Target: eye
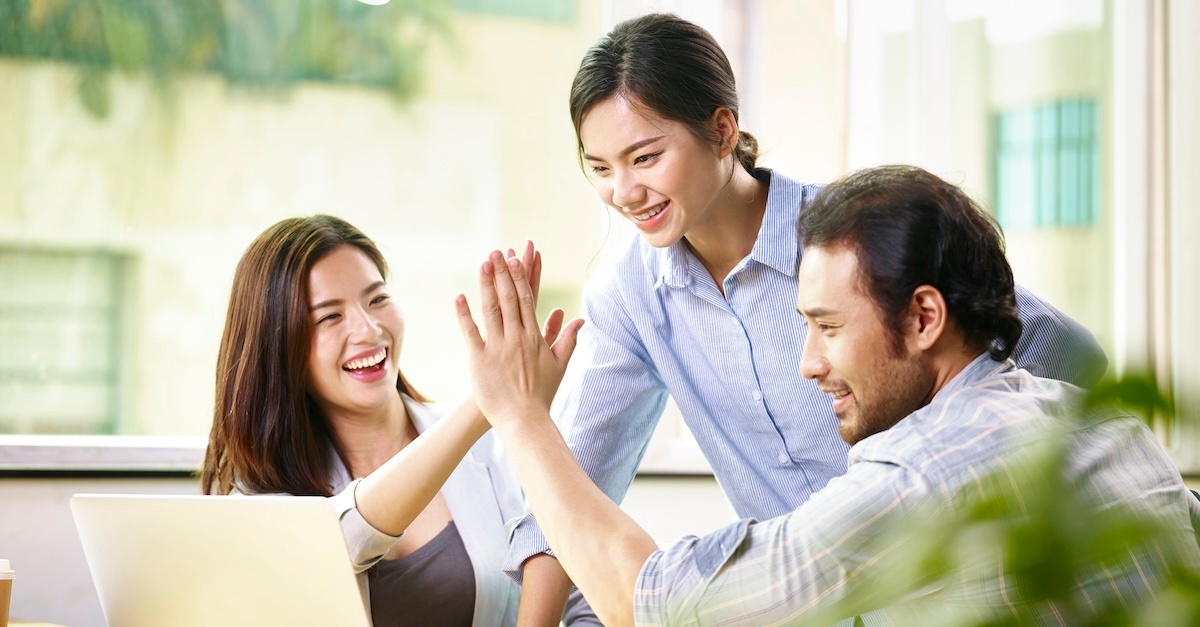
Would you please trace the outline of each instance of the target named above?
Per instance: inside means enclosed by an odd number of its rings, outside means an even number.
[[[642,164],[647,163],[661,155],[663,153],[659,152],[650,154],[638,156],[634,161],[635,164]]]
[[[391,296],[385,293],[376,296],[369,302],[373,306],[381,304],[389,300]]]
[[[591,166],[590,170],[593,176],[602,176],[608,173],[609,168],[605,166]]]
[[[341,318],[341,314],[337,313],[330,313],[318,319],[315,324],[318,325],[329,322],[333,322]]]

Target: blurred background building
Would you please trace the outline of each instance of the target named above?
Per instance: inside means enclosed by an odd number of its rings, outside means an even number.
[[[584,51],[619,20],[653,10],[673,11],[709,28],[729,53],[740,83],[742,127],[760,139],[764,164],[805,181],[826,182],[858,167],[897,162],[919,164],[968,189],[1003,225],[1017,280],[1093,330],[1110,356],[1110,374],[1151,372],[1185,419],[1157,428],[1183,472],[1200,471],[1200,333],[1194,312],[1200,304],[1200,213],[1200,43],[1200,6],[1189,0],[1008,0],[394,0],[380,7],[349,0],[0,0],[0,466],[20,475],[32,436],[147,436],[131,447],[203,443],[211,420],[215,360],[235,263],[253,237],[280,218],[317,213],[341,215],[375,239],[387,254],[408,325],[401,365],[420,390],[443,400],[466,394],[465,361],[451,299],[460,291],[474,298],[474,271],[487,250],[535,241],[544,252],[543,305],[576,312],[582,287],[608,243],[626,236],[629,228],[598,201],[578,164],[567,104],[568,87]],[[667,416],[647,457],[643,470],[704,476],[705,464],[679,420]],[[44,454],[71,464],[73,443],[96,447],[97,439],[72,439]],[[0,554],[17,540],[0,532]]]

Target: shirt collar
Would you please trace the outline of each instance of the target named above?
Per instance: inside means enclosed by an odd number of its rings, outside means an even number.
[[[798,244],[796,236],[796,224],[803,199],[803,185],[769,169],[761,168],[758,175],[768,178],[768,193],[767,204],[760,229],[748,259],[764,264],[790,277],[796,277],[798,257]],[[671,287],[686,287],[691,283],[694,272],[705,271],[702,264],[688,251],[686,243],[682,240],[666,248],[659,257],[658,270],[658,285],[665,284]]]
[[[1017,364],[1011,359],[1005,359],[1001,361],[994,360],[986,350],[979,355],[935,394],[934,403],[940,397],[949,396],[959,389],[971,386],[995,375],[1015,369]]]

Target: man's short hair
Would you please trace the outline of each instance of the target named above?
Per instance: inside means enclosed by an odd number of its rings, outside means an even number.
[[[826,186],[801,214],[798,227],[802,248],[846,246],[857,253],[860,285],[882,314],[885,325],[899,343],[901,318],[907,310],[914,290],[923,284],[936,288],[946,301],[949,314],[969,346],[988,351],[994,359],[1008,358],[1021,334],[1022,324],[1017,312],[1012,271],[1005,256],[1002,236],[996,222],[959,188],[918,167],[897,165],[863,169]]]

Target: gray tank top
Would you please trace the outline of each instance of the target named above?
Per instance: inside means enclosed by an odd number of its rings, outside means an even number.
[[[407,625],[471,626],[475,605],[475,578],[471,562],[454,521],[427,543],[410,554],[395,560],[382,560],[368,570],[368,579],[372,620],[375,627],[389,627]]]

